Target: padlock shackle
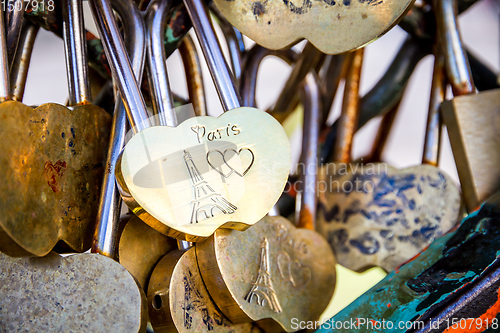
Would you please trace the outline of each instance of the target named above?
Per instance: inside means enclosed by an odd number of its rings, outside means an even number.
[[[232,72],[237,83],[240,83],[243,67],[243,60],[246,54],[245,47],[242,34],[234,27],[230,24],[217,7],[214,2],[210,2],[209,9],[223,33],[229,53],[229,56],[231,64]]]
[[[225,111],[237,108],[242,106],[242,100],[239,94],[235,80],[224,57],[209,16],[206,4],[201,0],[183,0],[190,17],[199,42],[209,69],[224,110]]]
[[[301,85],[303,89],[300,89],[304,112],[303,131],[302,148],[300,161],[298,170],[300,178],[300,189],[297,194],[295,219],[298,228],[305,228],[311,230],[315,230],[315,226],[317,202],[317,192],[318,146],[318,141],[320,133],[322,113],[321,96],[319,85],[319,79],[315,71],[311,70],[305,77]]]
[[[294,107],[294,96],[298,90],[299,86],[311,69],[314,69],[323,60],[325,55],[320,51],[311,43],[307,42],[303,50],[299,55],[297,60],[293,66],[290,74],[275,104],[272,109],[273,114],[284,114],[292,108]]]
[[[95,20],[111,70],[123,100],[128,119],[134,132],[137,133],[150,126],[146,106],[143,97],[140,92],[139,86],[135,77],[122,39],[115,20],[109,0],[89,0],[89,4]]]
[[[83,8],[81,0],[62,0],[63,24],[63,38],[64,44],[69,94],[69,105],[72,106],[90,104],[91,99],[90,82],[88,74],[88,68],[84,21],[83,16]]]
[[[172,1],[168,0],[153,0],[149,5],[146,11],[147,41],[147,56],[151,95],[152,99],[153,108],[155,112],[159,117],[160,125],[173,127],[177,126],[177,118],[174,109],[174,103],[169,82],[166,64],[166,54],[163,42],[167,24],[167,17],[172,5]]]
[[[34,44],[37,35],[40,27],[27,20],[23,24],[21,34],[19,39],[18,48],[13,61],[10,79],[12,90],[12,99],[16,101],[22,102],[24,94],[29,67]]]
[[[359,94],[361,70],[363,60],[364,48],[362,48],[352,52],[349,68],[346,79],[341,114],[339,118],[339,128],[333,154],[333,161],[341,163],[349,163],[353,160],[351,155],[353,139],[358,126],[358,122],[360,106],[360,99]]]
[[[256,99],[256,90],[258,71],[262,60],[268,56],[275,56],[286,62],[290,66],[298,59],[298,55],[293,49],[279,50],[271,50],[263,47],[257,44],[255,44],[247,53],[244,68],[243,68],[240,86],[240,92],[245,106],[257,108]]]
[[[6,41],[8,56],[9,66],[9,70],[15,68],[13,63],[15,55],[16,54],[23,24],[24,12],[24,4],[23,0],[14,0],[11,6],[7,5],[5,8],[5,24],[7,31],[6,37]],[[21,10],[17,10],[19,9],[18,5],[20,5]]]
[[[0,66],[0,102],[2,102],[11,99],[11,95],[9,77],[9,68],[7,51],[6,40],[6,31],[4,13],[3,7],[0,11]]]
[[[206,102],[203,77],[202,75],[202,71],[197,49],[191,36],[188,34],[183,39],[179,45],[179,50],[182,60],[184,68],[188,91],[189,101],[192,105],[196,116],[207,116],[206,107]]]
[[[440,151],[440,144],[442,124],[442,119],[439,112],[441,104],[445,99],[446,93],[447,81],[445,67],[445,57],[439,44],[436,44],[434,48],[434,62],[433,73],[430,96],[426,129],[424,140],[424,147],[422,160],[422,164],[429,164],[437,167],[439,163]]]
[[[121,197],[116,185],[115,171],[115,167],[125,142],[125,137],[127,129],[127,122],[126,111],[122,100],[120,96],[116,96],[116,104],[113,116],[113,121],[110,138],[110,143],[108,150],[106,168],[103,179],[95,232],[91,252],[98,253],[107,256],[116,260],[118,259],[118,251],[119,235],[121,227],[119,224],[121,207]],[[124,23],[125,33],[125,43],[136,79],[140,82],[142,79],[145,55],[146,51],[146,28],[141,14],[133,0],[113,1],[113,8],[121,18]]]
[[[475,88],[467,56],[462,44],[462,39],[459,31],[457,19],[458,15],[457,0],[433,0],[433,5],[437,23],[437,30],[439,39],[441,43],[446,61],[445,63],[448,79],[455,96],[475,93]]]

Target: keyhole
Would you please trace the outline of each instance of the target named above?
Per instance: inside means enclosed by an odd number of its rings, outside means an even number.
[[[155,309],[158,310],[162,307],[162,300],[160,295],[155,295],[153,299],[153,300],[152,304]]]

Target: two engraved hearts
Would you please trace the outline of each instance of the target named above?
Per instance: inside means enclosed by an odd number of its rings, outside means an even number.
[[[254,153],[248,148],[244,147],[237,150],[232,148],[228,148],[223,151],[215,149],[209,150],[206,156],[207,161],[211,168],[225,178],[229,178],[233,173],[241,177],[245,176],[252,166],[254,162]],[[201,125],[197,125],[191,126],[191,130],[196,133],[198,133]],[[232,158],[236,156],[239,156],[240,163],[236,162]]]

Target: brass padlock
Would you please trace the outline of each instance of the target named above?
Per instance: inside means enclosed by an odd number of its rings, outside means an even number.
[[[285,184],[289,168],[290,154],[288,139],[280,124],[266,113],[254,109],[242,108],[225,114],[218,118],[195,118],[187,120],[174,129],[165,126],[153,127],[132,138],[125,148],[116,171],[122,197],[135,214],[159,232],[176,238],[190,240],[203,240],[220,227],[244,229],[256,222],[268,211],[277,200]],[[194,14],[202,16],[192,18],[195,28],[202,20],[204,33],[200,32],[202,36],[212,36],[211,43],[201,43],[209,55],[218,54],[212,60],[216,59],[212,73],[222,91],[221,98],[226,109],[232,109],[240,104],[231,75],[217,45],[205,8],[202,14],[201,8]],[[276,143],[272,147],[267,144],[271,138]],[[187,5],[190,16],[194,13]],[[162,171],[168,167],[169,173]],[[263,192],[262,185],[267,187]]]
[[[196,244],[196,253],[202,277],[212,298],[223,313],[234,323],[254,322],[266,332],[294,331],[292,319],[301,320],[317,320],[330,301],[335,287],[335,259],[324,238],[314,231],[314,225],[316,205],[316,174],[317,144],[321,106],[317,76],[311,73],[306,76],[304,107],[304,139],[301,164],[303,167],[301,181],[304,186],[299,190],[301,194],[297,200],[298,208],[296,218],[299,229],[286,219],[279,216],[267,216],[258,223],[243,232],[219,229],[208,240]],[[249,100],[254,100],[253,96],[247,96]],[[279,57],[288,58],[282,53]]]
[[[2,100],[8,100],[0,104],[0,110],[3,120],[0,124],[2,154],[0,161],[5,180],[0,187],[3,195],[1,204],[3,215],[0,221],[0,251],[13,256],[43,256],[50,252],[59,242],[60,250],[68,250],[82,252],[90,247],[98,203],[100,187],[103,173],[105,153],[108,141],[111,118],[105,111],[89,104],[89,96],[87,86],[85,54],[81,24],[77,11],[79,4],[73,3],[72,5],[66,4],[66,19],[64,24],[69,81],[72,110],[55,103],[44,104],[34,109],[19,102],[9,101],[10,95],[5,46],[5,31],[2,24],[2,92]]]
[[[320,210],[318,221],[318,229],[328,240],[332,246],[340,264],[350,269],[360,271],[375,265],[390,271],[419,253],[435,239],[451,229],[459,219],[460,199],[459,190],[448,175],[435,167],[427,164],[398,170],[381,163],[371,163],[366,165],[351,163],[351,148],[353,135],[357,126],[359,78],[362,58],[362,50],[358,50],[354,53],[346,84],[342,114],[339,122],[341,129],[334,154],[337,164],[329,163],[320,170],[321,185],[324,189],[319,194]],[[427,141],[426,144],[436,144],[436,141]]]
[[[456,19],[456,3],[449,0],[433,1],[438,27],[438,33],[446,60],[446,72],[455,97],[453,100],[443,102],[441,108],[444,121],[447,127],[461,185],[466,208],[470,212],[476,209],[480,203],[500,189],[500,173],[497,166],[500,161],[500,156],[497,152],[500,144],[497,137],[500,121],[498,114],[498,107],[500,103],[500,89],[475,94],[475,89],[467,57],[463,49]]]
[[[215,0],[216,5],[229,22],[257,43],[269,49],[282,49],[304,38],[308,40],[321,51],[328,54],[339,54],[363,46],[381,36],[395,26],[412,6],[413,1],[409,0],[397,1],[335,1],[331,0],[294,2],[289,0],[283,1],[274,0],[260,1],[239,1]]]

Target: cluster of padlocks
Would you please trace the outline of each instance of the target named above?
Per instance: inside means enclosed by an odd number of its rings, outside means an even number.
[[[500,311],[500,230],[499,217],[500,159],[495,144],[484,144],[495,136],[500,97],[498,86],[491,72],[463,49],[456,17],[476,1],[436,0],[415,3],[410,0],[309,1],[271,0],[150,0],[88,0],[100,39],[85,31],[81,0],[6,1],[1,3],[0,30],[0,166],[4,176],[1,183],[0,254],[0,332],[292,332],[305,329],[327,332],[468,332],[497,331]],[[420,59],[431,53],[435,57],[422,164],[400,170],[381,163],[380,155],[411,73]],[[68,106],[50,103],[34,107],[21,104],[32,50],[39,26],[64,39],[70,96]],[[359,92],[364,46],[399,24],[409,35],[380,81],[361,99]],[[389,275],[332,318],[317,324],[335,292],[337,263],[357,273],[378,266]],[[292,71],[274,106],[265,113],[254,106],[258,68],[266,56],[276,56],[292,66]],[[217,118],[207,116],[198,49],[188,32],[193,28],[225,112]],[[372,118],[383,117],[372,152],[360,162],[351,155],[354,133]],[[171,92],[165,60],[176,50],[180,50],[190,97],[187,101]],[[438,167],[442,123],[446,124],[462,188]],[[282,124],[296,115],[303,117],[300,162],[292,169],[290,142]],[[340,81],[344,82],[341,116],[331,125],[326,123]],[[227,44],[229,64],[223,54],[211,18],[218,25]],[[308,40],[300,54],[290,47],[304,38]],[[251,49],[245,49],[242,33],[257,42]],[[451,87],[455,98],[445,101],[447,86]],[[182,115],[191,111],[181,105],[190,104],[196,116]]]

